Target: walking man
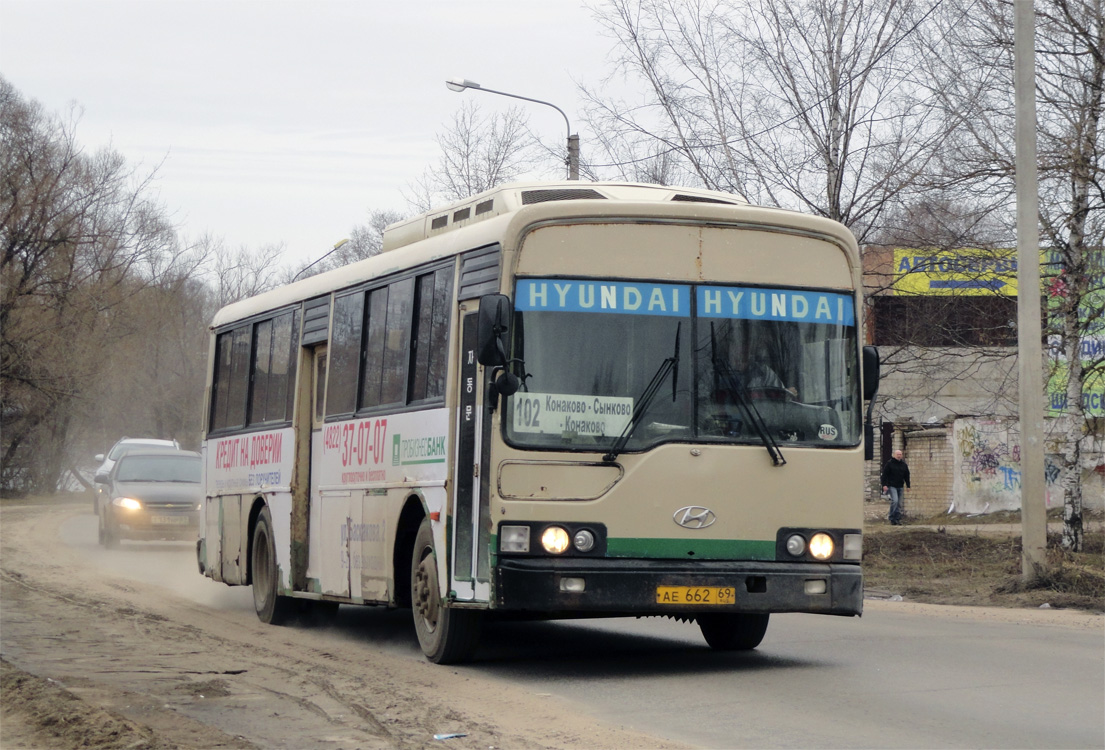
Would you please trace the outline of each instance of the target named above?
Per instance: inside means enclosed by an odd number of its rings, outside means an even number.
[[[903,453],[900,449],[894,451],[892,457],[883,467],[881,478],[883,486],[883,491],[889,494],[891,503],[889,514],[889,520],[892,525],[901,525],[903,493],[905,487],[910,487],[910,476],[909,467],[903,459]]]

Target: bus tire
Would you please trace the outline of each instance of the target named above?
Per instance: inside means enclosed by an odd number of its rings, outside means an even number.
[[[470,659],[478,643],[482,627],[483,611],[456,609],[445,606],[440,593],[431,522],[427,517],[422,522],[417,533],[413,550],[411,568],[411,601],[414,623],[421,650],[430,661],[440,664],[460,663]]]
[[[251,574],[254,605],[258,618],[267,624],[278,625],[286,623],[295,613],[295,600],[278,594],[279,573],[277,568],[271,516],[269,509],[266,505],[261,510],[254,528],[251,550]]]
[[[711,613],[697,615],[696,618],[703,636],[712,649],[722,651],[738,651],[755,649],[761,642],[767,630],[769,619],[769,613]]]

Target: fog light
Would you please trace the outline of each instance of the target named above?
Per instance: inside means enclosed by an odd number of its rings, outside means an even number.
[[[589,529],[581,529],[576,532],[573,539],[573,545],[578,552],[590,552],[595,546],[595,536]]]
[[[862,560],[862,534],[845,534],[843,540],[843,548],[842,555],[845,560]]]
[[[570,541],[569,536],[566,530],[557,526],[550,526],[542,533],[541,542],[545,551],[551,554],[561,554],[568,549]]]
[[[786,541],[786,549],[789,554],[796,557],[801,556],[805,551],[805,539],[800,535],[795,534],[789,537]]]
[[[527,526],[504,526],[500,527],[500,551],[506,553],[528,553],[530,550],[530,528]]]
[[[585,589],[585,579],[572,577],[573,578],[560,578],[560,591],[570,593],[582,593]]]
[[[819,560],[827,560],[832,557],[834,549],[834,544],[832,539],[827,533],[819,532],[811,538],[809,547],[811,556]]]
[[[808,595],[816,595],[825,594],[827,590],[827,582],[823,579],[809,579],[805,581],[805,593]]]

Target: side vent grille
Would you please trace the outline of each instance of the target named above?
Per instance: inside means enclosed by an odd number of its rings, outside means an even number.
[[[523,205],[552,201],[593,199],[604,199],[603,195],[591,189],[570,189],[529,190],[522,193]]]
[[[448,215],[443,215],[433,219],[431,223],[431,229],[434,230],[445,228],[448,224]]]
[[[304,306],[304,317],[303,332],[301,342],[304,346],[317,343],[325,342],[328,337],[330,310],[330,297],[328,295],[307,301]]]
[[[477,204],[475,208],[475,213],[477,216],[491,211],[494,206],[494,199],[490,200],[487,200]]]
[[[487,294],[498,292],[499,286],[499,276],[501,261],[501,247],[496,244],[466,253],[461,258],[461,275],[458,293],[458,300],[474,299]]]
[[[457,222],[465,220],[469,218],[471,214],[471,208],[469,207],[456,211],[453,215],[453,222]]]
[[[728,201],[712,198],[692,195],[678,194],[671,198],[671,202],[690,202],[707,203],[729,205],[738,205],[738,204]]]

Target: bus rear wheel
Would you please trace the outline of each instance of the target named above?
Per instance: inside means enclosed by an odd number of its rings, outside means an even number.
[[[254,529],[251,562],[253,599],[258,618],[263,622],[275,625],[285,624],[294,614],[296,602],[292,599],[278,594],[278,573],[270,512],[267,506],[262,508]]]
[[[760,644],[767,630],[770,615],[766,613],[710,613],[697,615],[696,618],[703,636],[711,648],[722,651],[737,651],[754,649]]]
[[[412,556],[411,575],[411,601],[414,623],[421,650],[430,661],[440,664],[449,664],[467,661],[475,651],[482,627],[482,611],[450,608],[443,602],[440,592],[437,561],[434,546],[431,522],[427,517],[422,522],[416,537]]]

